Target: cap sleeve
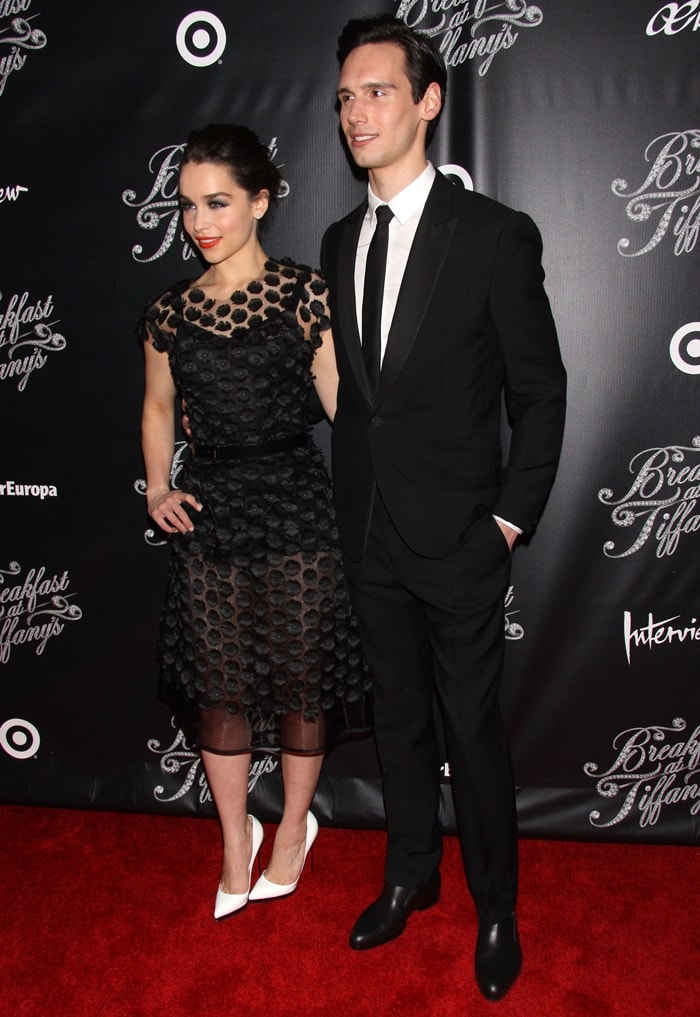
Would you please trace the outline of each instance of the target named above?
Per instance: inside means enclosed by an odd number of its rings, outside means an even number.
[[[177,288],[173,288],[162,295],[147,308],[137,322],[137,331],[140,342],[150,342],[158,352],[171,353],[175,333],[182,320],[180,294]]]
[[[328,303],[328,288],[324,277],[318,272],[310,271],[302,287],[299,308],[299,317],[308,330],[310,339],[313,349],[317,349],[322,343],[322,332],[330,330],[331,324]]]

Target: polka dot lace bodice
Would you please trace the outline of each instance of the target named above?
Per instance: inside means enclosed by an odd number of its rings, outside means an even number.
[[[301,432],[307,425],[306,414],[314,350],[322,343],[322,332],[329,327],[325,283],[320,276],[300,266],[268,259],[264,276],[222,301],[210,298],[203,289],[183,283],[169,291],[146,313],[147,327],[157,349],[168,353],[175,382],[187,405],[194,444],[217,445],[255,443]]]

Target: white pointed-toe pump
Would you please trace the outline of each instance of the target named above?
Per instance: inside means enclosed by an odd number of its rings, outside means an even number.
[[[219,886],[216,896],[214,914],[215,920],[220,920],[229,916],[240,910],[247,904],[250,894],[251,877],[253,865],[261,846],[263,839],[263,828],[260,822],[253,816],[247,815],[252,825],[252,844],[251,855],[248,870],[248,888],[244,893],[234,894],[227,893]]]
[[[306,859],[317,836],[319,829],[318,822],[312,813],[308,811],[306,819],[306,838],[303,862],[297,879],[291,884],[276,884],[266,878],[265,872],[261,875],[250,892],[249,897],[250,901],[262,901],[282,897],[293,893],[296,889],[302,874]]]

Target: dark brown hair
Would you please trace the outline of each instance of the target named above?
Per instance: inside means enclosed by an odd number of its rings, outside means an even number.
[[[253,131],[242,125],[212,124],[204,128],[193,130],[189,135],[181,163],[216,163],[227,167],[234,181],[247,192],[252,200],[263,190],[268,190],[271,203],[278,197],[282,180],[281,174],[271,161],[268,149],[263,145]]]

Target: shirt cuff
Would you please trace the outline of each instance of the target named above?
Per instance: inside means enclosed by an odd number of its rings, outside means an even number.
[[[493,514],[493,518],[498,521],[506,525],[520,535],[523,533],[522,529],[511,522],[497,515]]]

